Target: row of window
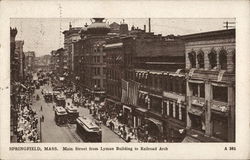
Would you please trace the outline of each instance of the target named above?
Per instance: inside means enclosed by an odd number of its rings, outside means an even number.
[[[121,73],[122,75],[121,71],[112,69],[107,69],[107,74],[106,72],[107,79],[120,80],[121,78]]]
[[[224,70],[227,70],[228,59],[227,58],[228,55],[226,50],[224,49],[223,49],[218,53],[218,57],[217,58],[217,53],[213,48],[209,54],[208,53],[209,67],[212,69],[216,69],[216,68]],[[205,64],[204,53],[201,49],[197,54],[195,51],[193,51],[189,53],[188,54],[189,61],[191,66],[189,67],[194,68],[205,68]],[[232,60],[232,61],[235,65],[235,53],[233,53]],[[220,65],[218,67],[217,63],[218,64]],[[217,62],[218,60],[218,63]]]
[[[162,110],[162,100],[161,98],[151,97],[150,100],[150,110],[157,113],[162,114],[165,116],[173,118],[181,121],[186,122],[186,109],[185,107],[181,107],[181,104],[177,103],[173,101],[163,101],[163,113]]]
[[[84,58],[83,56],[81,62],[84,63],[102,63],[101,58],[101,56],[85,56]]]
[[[172,77],[166,76],[157,76],[149,74],[147,78],[136,78],[136,82],[137,81],[143,85],[144,85],[158,89],[162,89],[169,92],[173,92],[181,94],[185,94],[186,92],[186,84],[184,76],[183,78]]]
[[[101,75],[100,68],[101,67],[93,67],[92,69],[93,71],[91,72],[95,75]]]
[[[115,85],[113,84],[107,83],[107,95],[108,95],[114,96],[121,97],[121,87],[119,85]]]
[[[228,88],[226,87],[217,86],[213,86],[212,89],[212,99],[217,101],[226,102],[228,101]],[[199,84],[195,83],[190,83],[190,88],[192,92],[192,96],[198,97],[205,98],[205,87],[204,83]]]

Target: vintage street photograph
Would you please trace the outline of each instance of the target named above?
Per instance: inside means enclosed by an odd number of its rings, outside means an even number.
[[[236,18],[122,18],[90,17],[88,18],[10,18],[10,25],[10,122],[10,143],[17,143],[157,143],[204,143],[235,142],[235,78]]]

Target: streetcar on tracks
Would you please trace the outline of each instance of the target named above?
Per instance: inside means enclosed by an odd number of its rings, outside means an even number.
[[[57,95],[55,101],[57,106],[60,106],[65,107],[66,103],[65,96],[61,95]]]
[[[52,92],[47,91],[46,93],[45,91],[44,98],[46,102],[47,103],[51,103],[53,100],[53,96]]]
[[[87,118],[79,117],[76,120],[76,131],[77,133],[81,138],[84,142],[102,142],[102,132],[100,127],[93,121]]]
[[[55,117],[54,118],[57,125],[59,126],[63,125],[67,123],[67,112],[64,108],[59,106],[60,107],[56,107],[55,110]]]
[[[76,123],[76,119],[79,117],[79,113],[77,107],[76,107],[72,105],[68,106],[65,107],[65,108],[67,112],[68,116],[67,121],[68,119],[68,123]]]

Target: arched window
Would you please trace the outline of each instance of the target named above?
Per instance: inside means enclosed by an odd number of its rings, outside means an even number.
[[[211,68],[212,69],[216,67],[217,65],[217,55],[215,50],[213,48],[210,53],[208,55],[209,61]]]
[[[188,53],[188,57],[190,62],[191,68],[196,68],[196,54],[193,50],[192,52]]]
[[[226,70],[227,68],[227,53],[225,49],[222,49],[219,53],[219,64],[220,62],[221,69]]]
[[[203,51],[199,51],[198,56],[197,54],[197,59],[199,66],[199,68],[204,68],[204,52]]]

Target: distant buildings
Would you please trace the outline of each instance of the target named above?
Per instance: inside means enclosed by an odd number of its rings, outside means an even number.
[[[51,51],[51,53],[50,57],[51,57],[49,66],[50,70],[54,72],[54,74],[58,76],[62,76],[64,73],[65,75],[67,71],[68,73],[68,55],[65,49],[61,48],[60,49]]]
[[[26,74],[28,72],[30,73],[35,70],[34,69],[35,64],[34,66],[35,60],[35,52],[33,51],[29,51],[24,53],[25,57],[25,70]]]
[[[41,69],[45,71],[50,71],[51,67],[50,69],[51,65],[51,55],[43,55],[45,56],[35,57],[34,61],[35,59],[34,66],[34,70],[37,71],[39,69]]]

